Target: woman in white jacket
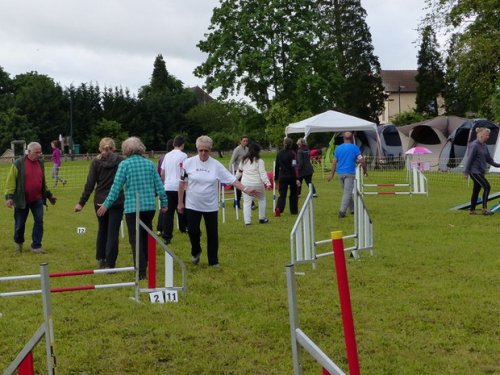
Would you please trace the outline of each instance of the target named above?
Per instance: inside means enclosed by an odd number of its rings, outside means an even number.
[[[265,188],[270,188],[271,186],[265,167],[264,162],[260,157],[260,146],[254,143],[249,146],[248,153],[243,158],[239,165],[237,174],[237,178],[241,176],[241,183],[246,186],[251,190],[255,190],[259,202],[258,206],[259,216],[259,223],[264,224],[269,221],[266,217],[266,205]],[[252,196],[245,193],[243,195],[244,200],[243,209],[244,222],[247,226],[251,224],[251,217]]]

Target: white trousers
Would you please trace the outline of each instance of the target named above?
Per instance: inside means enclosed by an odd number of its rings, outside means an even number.
[[[258,196],[253,197],[243,192],[243,215],[245,224],[250,224],[251,220],[252,212],[251,207],[253,199],[258,198],[258,203],[259,219],[262,219],[266,217],[266,202],[265,189],[262,184],[258,186],[246,185],[249,190],[256,190]]]

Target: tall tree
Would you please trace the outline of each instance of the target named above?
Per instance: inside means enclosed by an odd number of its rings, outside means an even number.
[[[375,55],[370,32],[366,23],[366,11],[361,5],[360,0],[319,0],[321,26],[320,24],[321,40],[318,50],[328,50],[334,52],[334,57],[337,62],[342,79],[335,106],[339,110],[371,121],[378,122],[378,116],[384,108],[384,101],[382,80],[380,76],[381,68],[378,59]]]
[[[65,123],[65,114],[63,110],[63,93],[62,88],[49,77],[35,72],[31,72],[17,75],[12,81],[14,96],[13,106],[16,108],[16,114],[25,115],[37,139],[31,139],[26,141],[38,141],[46,151],[50,150],[50,142],[58,136],[63,128]]]
[[[364,20],[366,13],[361,6],[359,0],[303,0],[288,2],[277,0],[222,0],[219,8],[215,9],[206,39],[199,42],[198,47],[209,56],[195,71],[196,76],[206,77],[206,87],[210,91],[220,87],[223,98],[241,91],[256,103],[258,108],[264,110],[269,109],[273,102],[288,107],[287,111],[294,113],[309,111],[316,113],[327,109],[336,108],[374,121],[383,107],[382,82],[379,76],[380,67],[371,45],[371,36]]]
[[[266,1],[262,0],[222,0],[219,9],[215,7],[206,39],[198,43],[200,50],[208,54],[206,61],[194,70],[195,75],[206,78],[206,88],[210,92],[217,88],[221,89],[221,97],[226,98],[230,95],[242,92],[254,101],[261,110],[269,107],[272,97],[281,100],[294,98],[294,93],[304,89],[303,83],[314,84],[312,80],[303,78],[315,73],[311,63],[314,58],[314,24],[317,14],[313,0],[303,0],[288,2],[277,0]]]
[[[88,151],[85,146],[87,137],[92,133],[94,127],[102,117],[101,96],[100,89],[98,85],[82,83],[79,87],[70,86],[65,92],[67,115],[64,130],[62,134],[67,136],[72,135],[74,144],[82,145],[79,151],[84,152]]]
[[[444,76],[443,65],[435,33],[431,26],[426,26],[422,31],[420,49],[418,55],[418,71],[415,78],[417,82],[416,112],[431,116],[437,116],[439,111],[437,99],[444,89]]]
[[[458,52],[457,43],[458,34],[454,34],[451,39],[448,50],[445,62],[446,70],[444,79],[445,83],[445,87],[443,92],[443,96],[445,100],[445,107],[447,115],[465,116],[467,111],[467,105],[469,92],[463,92],[458,80],[460,69],[457,52]]]
[[[7,72],[0,66],[0,111],[6,110],[12,105],[13,97],[13,93],[12,80]]]
[[[455,79],[455,84],[461,94],[468,112],[472,112],[479,116],[494,118],[495,99],[498,92],[498,81],[500,69],[500,9],[498,0],[426,0],[428,7],[428,16],[423,20],[423,25],[435,25],[447,31],[454,31],[456,35],[452,40],[455,45],[453,55],[448,57],[453,59],[456,70]]]
[[[166,64],[161,54],[156,57],[150,84],[142,87],[139,93],[139,110],[141,118],[142,127],[134,129],[136,132],[135,134],[140,136],[148,147],[157,150],[163,150],[168,139],[172,137],[180,126],[185,121],[184,115],[189,109],[197,103],[194,94],[184,88],[182,82],[176,78],[167,71]]]

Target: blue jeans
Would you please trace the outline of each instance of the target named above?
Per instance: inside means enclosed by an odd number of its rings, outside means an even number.
[[[32,232],[32,238],[31,249],[38,249],[42,247],[43,227],[43,216],[44,212],[43,201],[44,200],[40,199],[36,201],[28,204],[27,203],[24,209],[15,208],[14,211],[15,228],[14,233],[14,242],[21,244],[25,242],[25,225],[30,209],[32,213],[34,221]]]

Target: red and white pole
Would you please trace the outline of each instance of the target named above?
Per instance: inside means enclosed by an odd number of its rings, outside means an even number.
[[[353,318],[348,279],[345,258],[342,231],[333,231],[331,235],[334,258],[340,302],[341,312],[343,323],[346,349],[350,375],[359,375],[360,373]]]

